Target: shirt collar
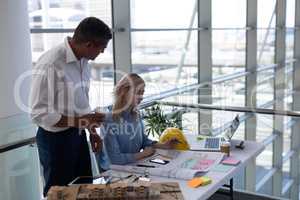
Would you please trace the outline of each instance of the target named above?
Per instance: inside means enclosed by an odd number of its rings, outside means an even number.
[[[65,46],[66,50],[66,63],[75,62],[79,61],[78,60],[74,54],[74,53],[69,43],[69,41],[70,37],[66,37],[64,41]]]

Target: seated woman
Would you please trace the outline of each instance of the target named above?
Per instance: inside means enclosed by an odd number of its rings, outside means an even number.
[[[98,157],[98,163],[103,170],[108,167],[105,156],[106,153],[111,164],[117,164],[122,165],[134,162],[149,156],[155,153],[155,148],[160,148],[169,149],[173,147],[173,145],[177,143],[177,139],[172,139],[164,143],[158,143],[149,139],[145,133],[142,119],[137,108],[141,101],[142,101],[145,87],[145,83],[141,77],[134,73],[124,75],[115,87],[114,94],[114,104],[109,108],[109,112],[106,116],[106,119],[101,129],[101,131],[104,137],[104,151]]]

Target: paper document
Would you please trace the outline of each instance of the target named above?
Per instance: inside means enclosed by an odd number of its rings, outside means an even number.
[[[111,165],[111,170],[123,171],[132,173],[147,174],[155,176],[165,176],[163,177],[182,179],[188,180],[198,175],[198,174],[206,172],[216,165],[220,163],[223,158],[224,154],[219,152],[209,152],[187,151],[165,150],[158,149],[154,155],[143,160],[137,162],[130,165]],[[166,164],[162,164],[150,162],[154,160],[160,159],[168,162]]]

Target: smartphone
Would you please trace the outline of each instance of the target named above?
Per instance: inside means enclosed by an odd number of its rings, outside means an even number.
[[[158,164],[166,165],[165,164],[169,163],[169,161],[156,158],[155,159],[151,159],[150,162]]]

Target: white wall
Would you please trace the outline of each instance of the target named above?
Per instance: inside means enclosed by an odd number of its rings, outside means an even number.
[[[22,73],[31,68],[31,58],[30,37],[30,33],[28,19],[27,4],[27,0],[0,0],[0,23],[1,27],[0,36],[0,92],[1,96],[0,103],[0,118],[15,115],[21,113],[21,111],[16,104],[13,93],[14,85],[16,80]],[[29,87],[29,82],[27,78],[27,82],[23,84],[22,89],[21,98],[26,102],[28,97]]]

